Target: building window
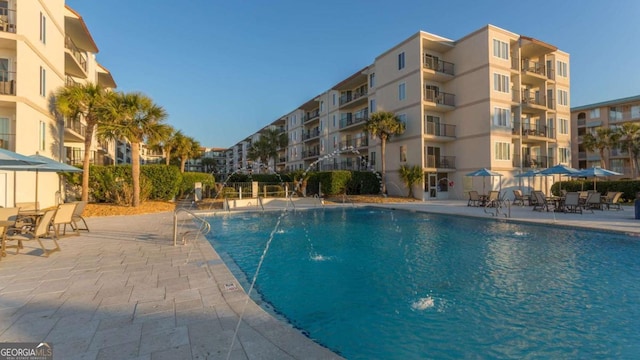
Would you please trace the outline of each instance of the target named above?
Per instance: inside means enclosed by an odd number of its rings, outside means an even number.
[[[40,92],[39,92],[42,97],[46,96],[46,70],[42,67],[40,67]]]
[[[336,149],[338,148],[337,136],[334,135],[333,138],[333,148]]]
[[[640,118],[640,106],[638,105],[635,105],[631,106],[631,117],[632,119],[636,119]]]
[[[403,146],[400,146],[400,162],[406,162],[407,160],[407,149],[405,145],[401,145]]]
[[[370,155],[370,164],[371,166],[375,166],[376,164],[376,152],[371,152]]]
[[[10,140],[11,136],[10,127],[10,120],[7,118],[0,118],[0,148],[5,149],[10,149]]]
[[[45,149],[46,135],[46,128],[45,123],[44,121],[40,121],[39,126],[39,149],[40,151],[44,151]]]
[[[405,66],[405,53],[403,52],[399,54],[398,55],[398,70],[402,70]]]
[[[557,90],[558,98],[558,103],[559,105],[568,106],[569,101],[568,98],[568,92],[565,90]]]
[[[494,111],[494,126],[509,127],[510,125],[510,117],[511,119],[510,110],[508,109],[500,108],[495,106]]]
[[[557,72],[559,76],[564,77],[568,77],[568,66],[566,62],[558,61],[557,62]]]
[[[320,101],[320,104],[319,111],[322,112],[324,111],[324,101]]]
[[[569,134],[569,123],[568,119],[564,119],[560,118],[559,121],[559,133],[562,134]]]
[[[560,148],[558,149],[559,159],[559,163],[563,163],[568,164],[570,161],[570,149],[568,148]]]
[[[623,112],[621,107],[610,107],[609,110],[609,120],[612,121],[619,121],[623,119]]]
[[[501,41],[497,39],[493,39],[493,55],[496,57],[508,60],[509,58],[509,44],[505,42]]]
[[[369,75],[369,87],[372,88],[375,86],[375,73],[373,73]]]
[[[494,73],[494,90],[499,92],[508,93],[509,93],[509,87],[510,79],[508,75],[498,74],[500,73]]]
[[[590,112],[590,119],[595,119],[600,118],[600,108],[595,108],[597,109],[591,109]]]
[[[406,97],[406,85],[405,83],[401,83],[398,87],[398,99],[401,101],[405,99]]]
[[[510,147],[511,143],[503,142],[496,142],[495,145],[495,154],[494,156],[496,160],[510,160]]]
[[[332,105],[334,105],[335,107],[336,103],[336,98],[337,98],[335,93],[333,93],[332,96]]]
[[[44,44],[46,44],[46,18],[42,12],[40,14],[40,41]],[[6,17],[6,12],[5,15]]]
[[[336,128],[336,115],[333,115],[333,128]]]
[[[370,110],[372,113],[376,111],[376,101],[375,99],[371,99],[370,102],[370,107],[369,105]]]

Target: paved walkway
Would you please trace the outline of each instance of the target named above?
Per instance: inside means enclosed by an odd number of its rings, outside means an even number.
[[[339,357],[309,339],[296,330],[270,316],[247,298],[243,290],[208,242],[201,238],[173,247],[173,212],[148,215],[92,218],[87,219],[91,232],[60,239],[62,251],[54,253],[48,258],[41,257],[37,243],[26,243],[20,255],[9,254],[0,261],[0,342],[20,341],[49,342],[54,345],[55,359],[226,359],[233,340],[230,359],[330,359]],[[640,220],[634,220],[634,207],[626,207],[624,211],[599,211],[576,214],[533,212],[530,207],[512,207],[510,220],[585,227],[625,232],[640,235]],[[435,201],[418,203],[388,204],[383,206],[421,211],[505,219],[486,213],[483,208],[466,207],[466,201]],[[236,341],[233,335],[244,307],[244,315]]]

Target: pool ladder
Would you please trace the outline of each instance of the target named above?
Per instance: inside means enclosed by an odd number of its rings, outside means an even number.
[[[178,233],[178,215],[181,213],[185,213],[189,215],[193,220],[199,222],[199,225],[197,229],[187,231],[181,234],[182,236],[181,241],[184,246],[186,243],[186,236],[190,234],[199,234],[203,236],[207,234],[211,231],[211,227],[208,221],[207,221],[190,210],[183,208],[179,208],[174,212],[173,217],[174,219],[173,244],[175,247],[177,243]]]

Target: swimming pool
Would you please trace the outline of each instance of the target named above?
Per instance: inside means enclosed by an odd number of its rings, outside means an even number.
[[[285,318],[317,342],[350,359],[493,358],[632,358],[640,354],[640,239],[619,234],[502,222],[480,219],[370,208],[313,210],[283,213],[242,213],[210,218],[213,231],[209,236],[211,242],[245,288],[252,279],[270,233],[275,230],[274,237],[259,274],[255,289],[261,296],[263,306]],[[274,229],[279,216],[282,224]]]

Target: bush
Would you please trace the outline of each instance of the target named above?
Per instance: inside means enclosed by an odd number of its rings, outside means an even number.
[[[207,173],[193,172],[186,172],[182,174],[182,180],[179,186],[179,192],[180,196],[184,196],[186,194],[194,193],[195,183],[198,182],[202,183],[203,189],[203,193],[207,193],[207,189],[215,187],[215,179],[213,175]]]
[[[348,194],[358,194],[362,195],[367,194],[379,194],[381,190],[381,179],[379,174],[374,172],[366,171],[354,171],[350,180],[347,187]]]
[[[285,191],[283,186],[279,185],[264,185],[263,190],[267,193],[262,195],[265,197],[284,197],[285,195]]]
[[[351,179],[352,172],[348,171],[330,171],[326,172],[313,172],[309,178],[307,186],[307,195],[312,194],[318,194],[321,189],[322,194],[331,196],[345,193],[347,189],[347,185]]]
[[[636,180],[619,180],[613,181],[597,180],[597,191],[603,194],[609,191],[618,191],[623,192],[621,199],[625,202],[633,201],[636,197],[636,193],[640,191],[640,181]],[[593,179],[588,179],[584,180],[576,180],[562,181],[561,183],[562,189],[571,192],[593,190]],[[551,190],[552,193],[558,195],[560,192],[560,183],[557,182],[552,185]]]
[[[141,167],[141,175],[148,179],[151,184],[151,190],[149,198],[155,200],[160,200],[169,201],[175,198],[178,193],[183,177],[178,168],[174,166],[158,165],[145,165]]]

